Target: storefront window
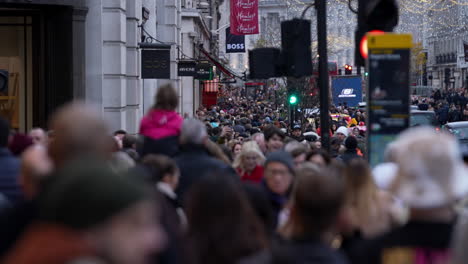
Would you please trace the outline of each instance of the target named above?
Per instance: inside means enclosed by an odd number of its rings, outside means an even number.
[[[0,16],[0,37],[3,41],[0,41],[0,78],[4,79],[0,83],[0,115],[9,121],[13,129],[24,132],[28,129],[32,127],[32,91],[33,87],[32,74],[32,18],[28,16]]]

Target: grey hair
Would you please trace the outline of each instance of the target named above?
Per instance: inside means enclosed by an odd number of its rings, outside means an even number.
[[[208,136],[206,128],[204,124],[200,121],[197,119],[192,118],[184,120],[182,127],[180,138],[180,142],[182,145],[187,144],[191,144],[202,145],[207,137]]]

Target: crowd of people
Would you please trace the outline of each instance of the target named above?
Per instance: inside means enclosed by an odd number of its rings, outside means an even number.
[[[427,111],[434,111],[437,117],[437,120],[440,125],[443,125],[449,122],[468,121],[468,89],[458,88],[460,89],[435,90],[431,92],[430,96],[418,96],[416,95],[412,96],[412,104],[417,106],[418,110]]]
[[[13,264],[79,264],[208,263],[246,264],[319,263],[329,264],[394,263],[463,263],[466,258],[464,247],[468,238],[468,215],[464,212],[468,193],[468,174],[456,140],[450,135],[423,127],[412,128],[401,134],[386,150],[384,163],[371,169],[365,158],[365,111],[343,105],[330,108],[331,130],[331,148],[329,152],[322,149],[320,142],[320,121],[317,114],[309,114],[302,120],[295,122],[288,120],[281,111],[259,94],[255,100],[240,97],[225,101],[208,109],[201,107],[193,118],[184,118],[177,113],[178,95],[172,86],[166,85],[158,88],[154,105],[142,119],[138,135],[132,135],[121,129],[110,134],[104,121],[86,105],[76,102],[64,106],[51,117],[48,131],[36,127],[26,135],[12,131],[5,119],[0,119],[0,263]]]

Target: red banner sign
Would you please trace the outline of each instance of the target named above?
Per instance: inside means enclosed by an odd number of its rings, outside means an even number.
[[[230,22],[231,34],[236,35],[246,35],[257,34],[259,33],[258,12],[258,0],[231,0],[231,7]]]

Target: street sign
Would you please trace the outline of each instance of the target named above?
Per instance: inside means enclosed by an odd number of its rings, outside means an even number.
[[[225,33],[226,31],[226,53],[244,53],[245,51],[245,35],[235,35],[231,34],[230,27],[227,27]]]
[[[212,80],[213,78],[213,69],[212,65],[208,62],[201,62],[197,64],[196,69],[196,73],[195,78],[199,80]]]
[[[369,50],[368,65],[369,78],[368,85],[368,130],[368,155],[371,165],[374,166],[383,161],[383,153],[388,143],[395,139],[398,134],[409,127],[409,75],[410,49],[412,46],[412,36],[408,34],[386,34],[382,35],[368,34],[368,46]]]
[[[179,61],[178,64],[178,76],[195,76],[196,72],[196,68],[197,64],[195,61]]]
[[[141,56],[141,79],[170,79],[170,49],[142,49]]]

